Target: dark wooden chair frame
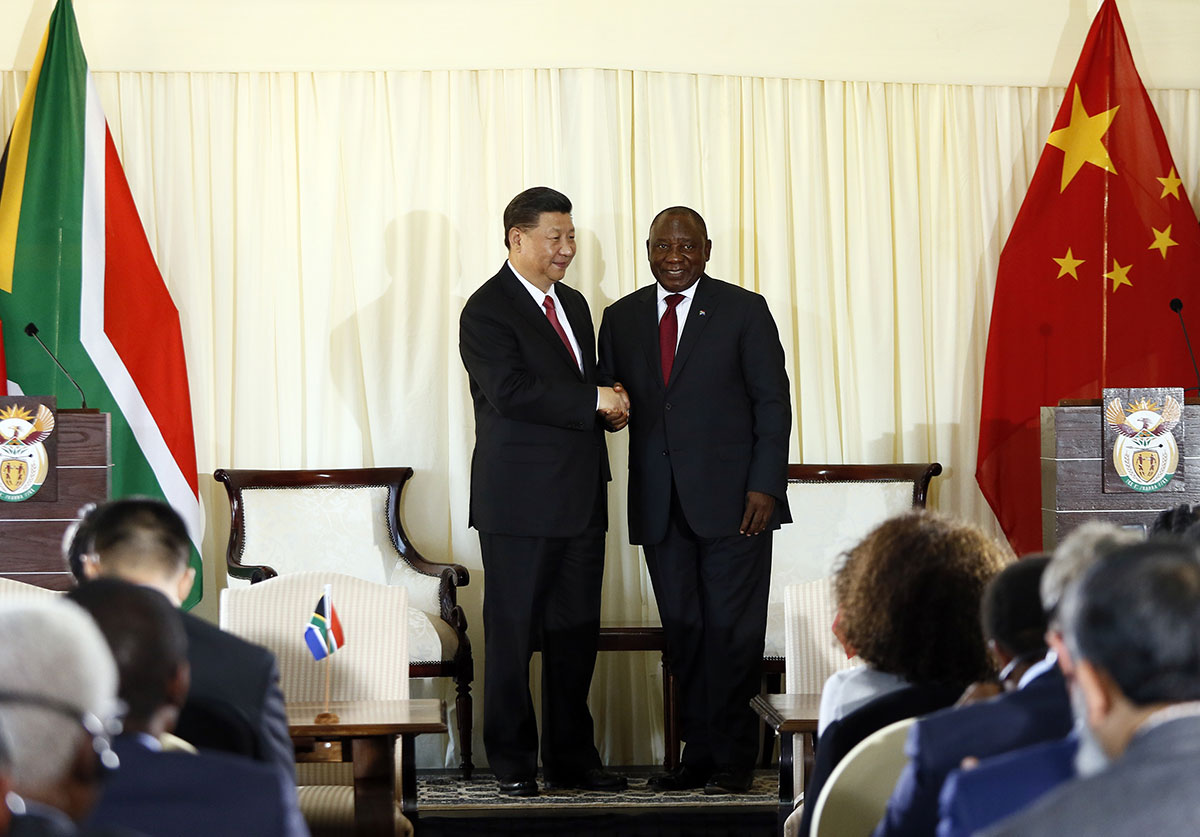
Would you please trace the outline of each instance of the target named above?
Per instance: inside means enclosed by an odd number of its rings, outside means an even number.
[[[925,508],[931,480],[943,471],[940,462],[924,463],[870,464],[789,464],[787,478],[789,483],[884,483],[909,482],[913,483],[912,508]],[[777,695],[781,690],[782,678],[786,668],[784,657],[764,657],[763,666],[764,693]],[[762,766],[770,765],[773,748],[768,741],[769,728],[763,728]],[[791,509],[793,516],[803,514],[803,510]],[[812,751],[811,745],[805,748],[805,753],[809,755]],[[789,763],[787,769],[790,777],[791,767]]]
[[[419,573],[439,579],[440,618],[455,632],[459,643],[452,660],[411,662],[409,667],[410,677],[451,677],[456,685],[455,714],[459,731],[462,776],[469,780],[473,770],[472,755],[473,705],[471,691],[474,667],[465,614],[457,601],[457,589],[469,584],[469,571],[461,565],[432,562],[424,558],[409,540],[400,518],[400,500],[405,485],[414,473],[411,467],[386,467],[382,468],[318,470],[266,470],[218,469],[213,476],[225,486],[231,506],[231,528],[226,556],[228,575],[255,583],[279,575],[274,568],[263,565],[245,565],[241,561],[245,545],[243,490],[262,488],[333,488],[384,487],[388,489],[387,526],[391,542],[400,557]]]

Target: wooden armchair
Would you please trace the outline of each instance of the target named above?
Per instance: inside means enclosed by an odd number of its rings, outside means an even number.
[[[383,584],[402,586],[408,590],[408,636],[411,677],[451,677],[456,685],[455,709],[463,777],[469,779],[474,766],[471,759],[473,661],[465,616],[457,601],[457,589],[469,583],[468,570],[460,565],[431,562],[421,556],[404,531],[399,512],[401,493],[414,471],[409,467],[315,471],[309,470],[217,470],[213,476],[225,485],[231,506],[231,531],[226,554],[231,587],[301,571],[339,572]]]
[[[775,532],[773,539],[772,572],[763,671],[773,676],[774,690],[778,690],[778,679],[785,669],[785,636],[784,599],[786,586],[830,577],[840,556],[882,521],[909,510],[925,506],[930,481],[943,470],[939,463],[912,464],[788,465],[788,498],[794,522]]]

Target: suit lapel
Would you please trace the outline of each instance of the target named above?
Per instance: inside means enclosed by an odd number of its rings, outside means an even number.
[[[585,303],[582,296],[565,287],[560,283],[557,288],[558,296],[567,319],[581,351],[582,376],[584,380],[594,380],[596,363],[595,359],[594,338],[590,318],[585,308]],[[558,345],[562,345],[561,338]]]
[[[651,372],[651,378],[658,383],[659,387],[665,389],[665,385],[662,380],[661,363],[659,348],[658,327],[657,282],[641,291],[637,299],[635,332],[637,340],[641,344],[646,362]]]
[[[677,381],[692,350],[700,339],[702,333],[710,319],[714,316],[714,308],[715,282],[703,274],[697,284],[697,290],[691,302],[688,314],[678,344],[671,372],[671,381]],[[661,370],[658,375],[661,379]]]
[[[579,375],[581,372],[547,317],[544,310],[537,305],[525,287],[506,264],[502,270],[502,285],[513,306],[514,310],[528,322],[533,331],[549,344],[549,350],[555,353]],[[578,332],[572,319],[572,328],[578,338]]]

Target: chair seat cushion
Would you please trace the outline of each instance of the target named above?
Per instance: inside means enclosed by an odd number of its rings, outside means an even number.
[[[453,629],[443,620],[416,608],[408,607],[408,616],[409,659],[411,664],[448,661],[453,659],[458,647],[458,639]]]

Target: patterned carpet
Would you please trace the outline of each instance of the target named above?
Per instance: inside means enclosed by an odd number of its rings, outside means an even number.
[[[517,798],[499,795],[494,777],[486,773],[478,774],[466,783],[456,774],[419,774],[418,779],[418,808],[422,816],[436,817],[461,813],[505,809],[511,814],[540,811],[604,810],[609,812],[667,808],[691,809],[706,808],[710,809],[753,808],[773,810],[777,803],[778,771],[763,770],[756,772],[754,783],[749,793],[740,795],[705,795],[702,790],[683,792],[659,792],[648,789],[645,775],[630,775],[629,789],[621,793],[604,793],[570,790],[546,792],[531,798]]]

